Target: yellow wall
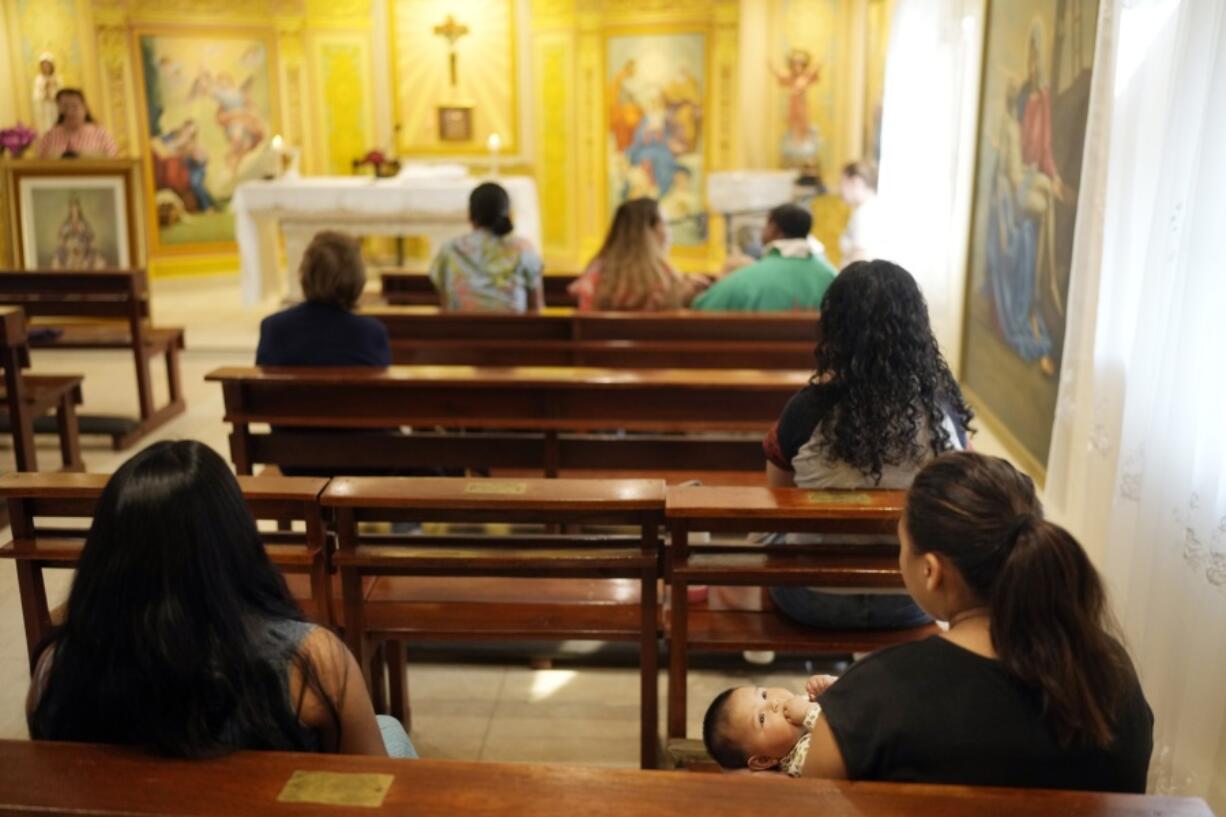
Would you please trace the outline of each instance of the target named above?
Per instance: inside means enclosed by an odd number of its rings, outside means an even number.
[[[503,171],[534,174],[540,190],[544,253],[551,270],[577,270],[596,249],[608,221],[604,44],[611,34],[698,30],[706,35],[705,168],[777,167],[787,99],[767,70],[768,62],[781,63],[787,47],[808,47],[823,65],[821,81],[810,92],[810,105],[825,140],[824,175],[831,184],[841,163],[861,156],[875,77],[870,61],[884,59],[865,32],[888,17],[888,0],[465,0],[67,0],[1,0],[0,126],[31,118],[30,92],[38,52],[52,50],[65,83],[84,87],[95,114],[130,156],[147,153],[139,108],[142,93],[133,32],[148,29],[202,32],[239,29],[264,36],[275,44],[276,127],[289,143],[301,147],[303,173],[348,174],[351,161],[373,147],[399,149],[400,157],[453,158],[485,172],[484,136],[495,129],[504,139]],[[441,144],[428,138],[432,107],[414,103],[415,95],[448,94],[445,45],[431,30],[450,13],[475,29],[457,43],[461,89],[478,107],[472,145]],[[177,274],[235,269],[235,254],[225,249],[153,256],[154,274]],[[682,268],[710,269],[722,261],[721,225],[713,224],[709,245],[677,251]],[[474,24],[489,17],[489,28]]]

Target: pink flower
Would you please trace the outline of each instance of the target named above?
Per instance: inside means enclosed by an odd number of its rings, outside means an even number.
[[[29,146],[36,138],[35,132],[19,122],[16,126],[0,130],[0,148],[5,148],[15,154]]]

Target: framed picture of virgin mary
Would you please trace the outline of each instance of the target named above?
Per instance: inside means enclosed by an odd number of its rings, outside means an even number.
[[[1066,307],[1095,45],[1098,0],[992,0],[987,7],[974,194],[969,251],[961,378],[977,412],[1026,468],[1039,476],[1045,472],[1055,411],[1065,333]]]
[[[121,269],[143,266],[144,258],[140,215],[137,205],[139,191],[137,163],[133,160],[94,160],[15,162],[5,166],[6,183],[13,205],[12,228],[17,266],[24,269],[53,270]]]

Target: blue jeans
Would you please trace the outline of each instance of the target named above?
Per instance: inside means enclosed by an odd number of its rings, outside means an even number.
[[[815,628],[842,629],[899,629],[922,626],[933,621],[907,594],[849,594],[824,592],[807,587],[793,586],[777,586],[769,588],[770,595],[777,608],[789,618],[800,624]]]
[[[400,721],[390,716],[379,714],[376,718],[381,731],[384,744],[390,757],[402,759],[416,759],[418,755],[408,735]]]

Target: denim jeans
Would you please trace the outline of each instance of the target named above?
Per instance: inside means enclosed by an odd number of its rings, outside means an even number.
[[[383,740],[389,756],[393,758],[408,759],[416,759],[418,756],[412,743],[401,722],[391,716],[383,715],[375,715],[381,731]]]
[[[803,625],[815,628],[846,629],[898,629],[921,626],[933,621],[907,594],[848,594],[823,592],[809,587],[787,586],[769,587],[770,595],[777,608],[789,618]]]

